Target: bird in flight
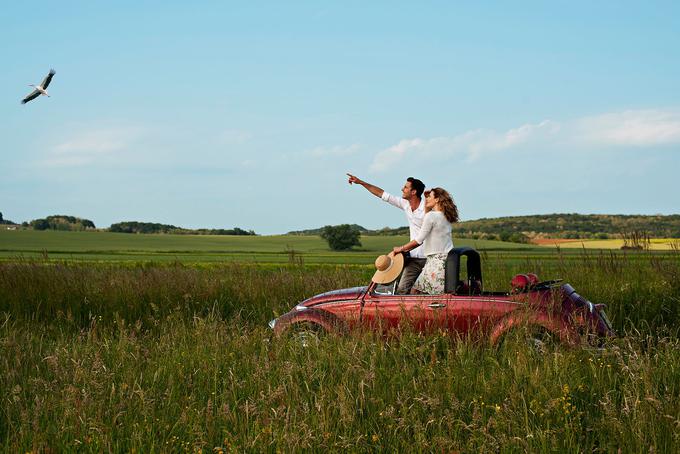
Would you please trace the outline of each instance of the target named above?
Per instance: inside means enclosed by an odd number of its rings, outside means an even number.
[[[36,85],[30,84],[28,85],[36,88],[32,92],[25,97],[20,103],[25,104],[41,95],[49,96],[47,89],[55,73],[55,71],[51,68],[49,73],[44,79],[40,85]]]

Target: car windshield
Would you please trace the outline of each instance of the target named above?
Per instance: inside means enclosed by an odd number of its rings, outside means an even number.
[[[377,284],[375,288],[373,290],[373,294],[380,295],[394,295],[395,293],[396,287],[396,280],[392,282],[387,284]]]
[[[598,308],[598,313],[605,325],[609,330],[613,329],[611,322],[602,308]]]

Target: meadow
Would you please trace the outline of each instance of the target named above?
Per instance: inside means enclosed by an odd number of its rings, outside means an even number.
[[[131,262],[146,261],[216,262],[233,261],[237,262],[288,263],[291,254],[304,257],[305,263],[331,263],[372,264],[376,256],[408,241],[407,236],[365,236],[361,238],[362,246],[350,252],[332,252],[324,240],[317,236],[279,235],[265,236],[242,236],[135,234],[88,231],[82,232],[21,230],[14,231],[0,230],[0,260],[11,260],[25,258],[34,258],[76,261],[124,261]],[[497,241],[456,239],[457,246],[472,246],[479,249],[504,251],[541,250],[534,246]]]
[[[266,323],[304,298],[330,289],[367,284],[374,256],[393,243],[394,236],[364,243],[365,251],[332,254],[316,238],[278,239],[270,244],[242,242],[240,251],[266,260],[201,259],[211,251],[228,256],[239,251],[232,238],[161,239],[138,237],[134,246],[77,242],[87,254],[76,254],[66,238],[54,236],[55,245],[10,246],[0,234],[4,256],[0,269],[0,448],[6,452],[76,451],[200,452],[321,451],[406,451],[523,452],[566,451],[677,452],[680,445],[680,259],[678,252],[616,253],[612,251],[505,249],[495,244],[482,254],[486,288],[507,289],[513,273],[535,271],[544,279],[562,277],[593,302],[604,303],[619,335],[604,351],[556,346],[542,355],[515,341],[497,348],[439,333],[425,336],[406,331],[396,338],[385,338],[368,333],[327,337],[303,348],[294,338],[272,338]],[[161,249],[189,252],[157,261],[153,241],[169,241]],[[117,247],[138,247],[140,261],[118,253]],[[299,253],[278,251],[287,244]]]

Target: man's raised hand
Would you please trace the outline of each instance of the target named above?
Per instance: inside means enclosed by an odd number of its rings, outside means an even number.
[[[347,173],[348,178],[348,182],[351,186],[354,182],[354,184],[358,184],[362,186],[372,194],[378,197],[382,197],[384,191],[380,188],[364,181],[353,175],[349,173]]]
[[[348,182],[350,185],[354,183],[357,184],[362,184],[363,182],[362,180],[351,174],[347,173],[348,178]]]

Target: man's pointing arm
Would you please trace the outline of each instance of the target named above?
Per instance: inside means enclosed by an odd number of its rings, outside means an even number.
[[[382,198],[384,191],[380,188],[376,186],[366,182],[351,174],[347,173],[348,177],[348,182],[350,185],[354,183],[354,184],[358,184],[362,186],[372,194],[377,197]]]

